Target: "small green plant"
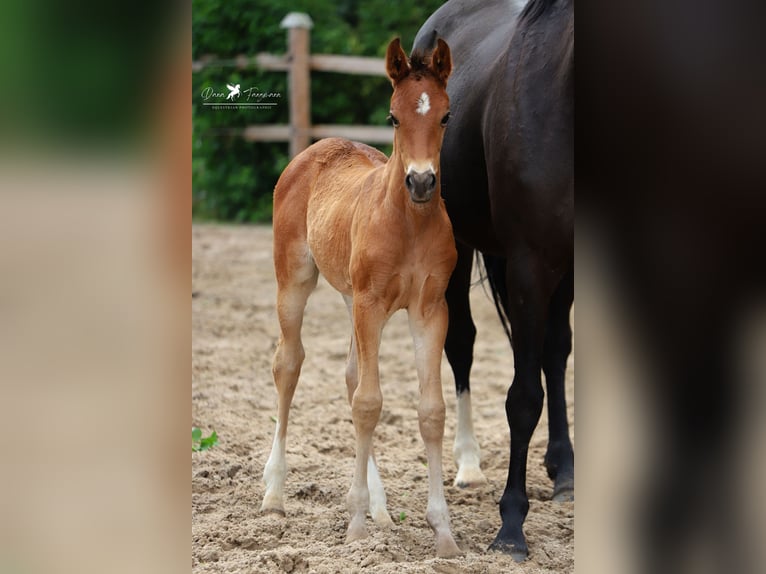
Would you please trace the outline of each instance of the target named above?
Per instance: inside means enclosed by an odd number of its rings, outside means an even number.
[[[404,521],[406,518],[406,514],[404,511],[400,511],[399,516],[399,521],[400,523]]]
[[[218,442],[218,437],[216,432],[214,431],[207,437],[203,437],[201,429],[197,427],[192,427],[192,451],[195,452],[206,450],[215,446]]]

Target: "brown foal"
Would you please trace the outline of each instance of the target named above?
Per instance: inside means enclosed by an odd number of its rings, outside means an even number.
[[[367,537],[365,520],[368,510],[378,527],[391,527],[393,523],[386,509],[386,498],[373,456],[372,437],[383,405],[379,379],[378,354],[383,326],[396,310],[407,309],[420,387],[419,427],[427,452],[429,483],[427,520],[435,534],[437,556],[452,556],[460,553],[451,533],[442,480],[442,444],[445,415],[440,369],[448,318],[444,293],[457,259],[451,225],[439,189],[439,159],[444,130],[450,114],[446,83],[452,69],[450,49],[441,39],[430,55],[413,53],[409,61],[397,38],[387,48],[386,67],[394,89],[391,101],[391,121],[395,128],[392,158],[366,145],[337,138],[322,139],[294,158],[283,172],[274,191],[274,259],[278,286],[277,309],[281,334],[272,366],[278,397],[278,417],[272,450],[264,471],[266,489],[261,510],[284,513],[283,492],[286,472],[285,444],[289,410],[304,357],[300,333],[305,305],[320,273],[346,300],[353,327],[345,380],[356,434],[356,458],[353,480],[347,499],[350,516],[346,541]]]

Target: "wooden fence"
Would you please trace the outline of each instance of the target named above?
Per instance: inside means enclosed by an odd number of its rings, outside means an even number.
[[[257,124],[244,127],[240,135],[249,141],[289,141],[291,158],[307,147],[312,140],[335,136],[372,143],[390,143],[393,139],[393,127],[354,125],[311,125],[310,70],[365,75],[386,76],[384,59],[365,57],[319,54],[310,54],[310,29],[314,25],[308,14],[294,12],[288,14],[279,25],[287,30],[288,53],[281,56],[264,53],[253,56],[241,56],[228,60],[205,58],[192,62],[192,71],[196,72],[208,67],[231,67],[241,69],[256,68],[275,71],[284,71],[288,72],[289,125]]]

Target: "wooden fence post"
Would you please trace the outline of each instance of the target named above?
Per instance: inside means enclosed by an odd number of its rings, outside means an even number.
[[[279,26],[288,30],[288,51],[290,63],[288,74],[288,84],[290,104],[290,156],[294,157],[310,144],[311,123],[310,111],[310,32],[313,22],[308,14],[296,12],[291,12],[283,19]]]

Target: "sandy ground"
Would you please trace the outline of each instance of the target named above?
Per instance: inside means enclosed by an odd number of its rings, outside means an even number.
[[[352,477],[354,438],[344,379],[350,327],[343,299],[322,279],[309,301],[303,329],[306,358],[291,412],[287,448],[286,517],[259,513],[263,489],[261,477],[273,438],[276,397],[270,366],[278,335],[270,226],[193,226],[193,332],[192,425],[217,432],[221,440],[214,449],[192,454],[192,570],[196,573],[231,572],[355,572],[396,573],[574,572],[574,503],[550,502],[552,487],[542,464],[548,435],[545,411],[531,443],[528,470],[529,513],[525,526],[531,556],[524,564],[516,564],[507,556],[485,552],[501,524],[497,506],[506,479],[509,437],[503,404],[513,370],[510,348],[489,298],[479,285],[472,290],[472,306],[478,334],[472,378],[475,427],[482,450],[482,467],[490,483],[470,491],[451,486],[456,472],[451,451],[456,422],[453,380],[446,357],[443,362],[443,385],[447,408],[444,448],[445,491],[455,538],[465,555],[455,559],[435,559],[432,534],[424,518],[427,498],[427,471],[416,411],[418,387],[405,312],[396,313],[385,329],[380,354],[384,406],[375,441],[379,466],[395,528],[383,533],[368,518],[369,538],[346,545],[344,540],[347,517],[345,498]],[[567,377],[570,424],[574,434],[573,361],[571,357]]]

